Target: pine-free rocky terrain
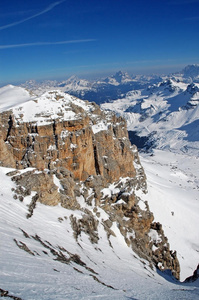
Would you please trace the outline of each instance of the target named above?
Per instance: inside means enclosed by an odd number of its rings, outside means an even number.
[[[197,130],[193,134],[193,127],[197,128],[198,116],[198,85],[182,79],[164,79],[159,83],[154,83],[153,87],[146,87],[142,85],[142,89],[129,91],[118,100],[102,104],[103,111],[96,103],[82,100],[68,94],[63,90],[52,87],[45,91],[43,85],[41,93],[36,93],[36,87],[31,91],[22,87],[8,86],[0,88],[0,175],[1,181],[0,202],[1,216],[0,220],[1,236],[0,253],[1,267],[0,294],[2,298],[19,299],[90,299],[102,297],[104,299],[195,299],[199,296],[197,268],[199,257],[198,223],[199,167]],[[145,137],[145,151],[139,154],[132,138],[130,143],[128,131],[136,131],[136,136]],[[120,77],[107,79],[106,83],[116,86],[130,84],[132,80],[126,75],[122,80],[119,72]]]

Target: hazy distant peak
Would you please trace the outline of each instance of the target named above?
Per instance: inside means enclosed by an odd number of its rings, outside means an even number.
[[[109,77],[107,77],[104,81],[107,83],[115,85],[124,84],[130,81],[132,81],[132,79],[128,73],[127,72],[119,71],[115,73],[116,74]]]
[[[70,82],[79,81],[80,79],[75,75],[73,75],[67,79],[68,84]]]
[[[131,81],[132,79],[128,73],[126,72],[124,72],[120,71],[116,73],[114,77],[115,77],[115,78],[118,82],[127,81],[125,80]]]
[[[182,73],[185,75],[183,76],[195,77],[199,75],[199,65],[197,64],[192,64],[194,65],[189,65],[185,67],[182,71]]]

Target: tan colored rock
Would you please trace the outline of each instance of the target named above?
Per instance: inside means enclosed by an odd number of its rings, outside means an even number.
[[[38,126],[35,122],[29,123],[16,119],[12,111],[6,112],[0,114],[0,125],[2,129],[2,133],[0,141],[0,164],[17,168],[34,167],[40,170],[53,168],[53,164],[56,167],[63,166],[73,173],[75,178],[81,180],[85,180],[91,175],[101,175],[109,182],[113,182],[123,176],[127,176],[131,177],[135,176],[135,172],[133,164],[134,157],[128,137],[125,120],[109,114],[109,125],[107,130],[102,130],[94,134],[92,128],[92,124],[96,124],[107,117],[99,108],[96,104],[93,104],[95,115],[89,116],[81,107],[71,104],[71,109],[76,112],[79,117],[75,120],[63,121],[61,117],[53,121],[49,118],[49,122]]]
[[[28,171],[22,174],[14,176],[13,179],[17,184],[19,186],[21,186],[28,190],[37,192],[38,198],[37,196],[37,201],[38,201],[44,204],[49,205],[55,206],[56,205],[60,202],[60,195],[58,191],[58,188],[54,183],[52,174],[46,174],[48,173],[42,171],[40,172],[39,173],[33,170],[34,171]]]

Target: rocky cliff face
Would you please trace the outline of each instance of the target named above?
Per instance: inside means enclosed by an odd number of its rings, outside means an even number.
[[[135,171],[133,163],[133,153],[130,148],[125,121],[110,113],[103,112],[94,104],[87,103],[68,96],[66,98],[63,93],[51,92],[44,95],[43,98],[30,102],[11,111],[4,112],[0,115],[1,133],[1,153],[0,159],[2,165],[18,168],[35,167],[40,170],[57,168],[63,166],[73,173],[75,178],[79,180],[84,180],[90,175],[102,175],[108,182],[112,182],[124,176],[135,177]],[[52,114],[53,106],[57,106],[56,114]],[[42,112],[42,105],[44,107]]]
[[[77,243],[83,232],[88,235],[91,243],[98,244],[98,226],[103,226],[111,246],[110,236],[117,236],[114,228],[118,228],[123,236],[126,243],[141,257],[151,262],[151,266],[154,265],[161,270],[171,269],[176,278],[179,278],[179,264],[175,252],[170,251],[168,242],[159,223],[153,223],[153,215],[150,211],[147,203],[143,203],[137,192],[147,192],[144,170],[140,164],[137,148],[131,145],[129,140],[125,121],[109,112],[101,111],[96,104],[83,101],[58,91],[47,92],[40,97],[14,107],[10,110],[3,111],[0,115],[0,165],[16,169],[8,174],[17,185],[13,191],[15,200],[23,201],[27,195],[33,196],[30,205],[29,203],[27,218],[32,216],[38,202],[48,205],[55,205],[60,204],[67,209],[71,210],[70,222]],[[76,210],[82,211],[81,217],[77,218],[72,212]],[[108,215],[107,219],[102,218],[101,209]]]

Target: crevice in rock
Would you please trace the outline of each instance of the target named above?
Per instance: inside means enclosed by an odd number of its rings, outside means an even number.
[[[53,126],[53,134],[54,136],[56,149],[58,149],[58,135],[56,133],[56,122],[54,119]]]
[[[94,159],[96,174],[98,175],[102,175],[100,173],[100,169],[98,160],[98,156],[97,149],[96,145],[93,146],[94,155]]]
[[[9,117],[8,125],[9,125],[7,134],[5,142],[6,140],[7,142],[9,135],[10,137],[10,133],[13,126],[13,119],[11,114]]]

